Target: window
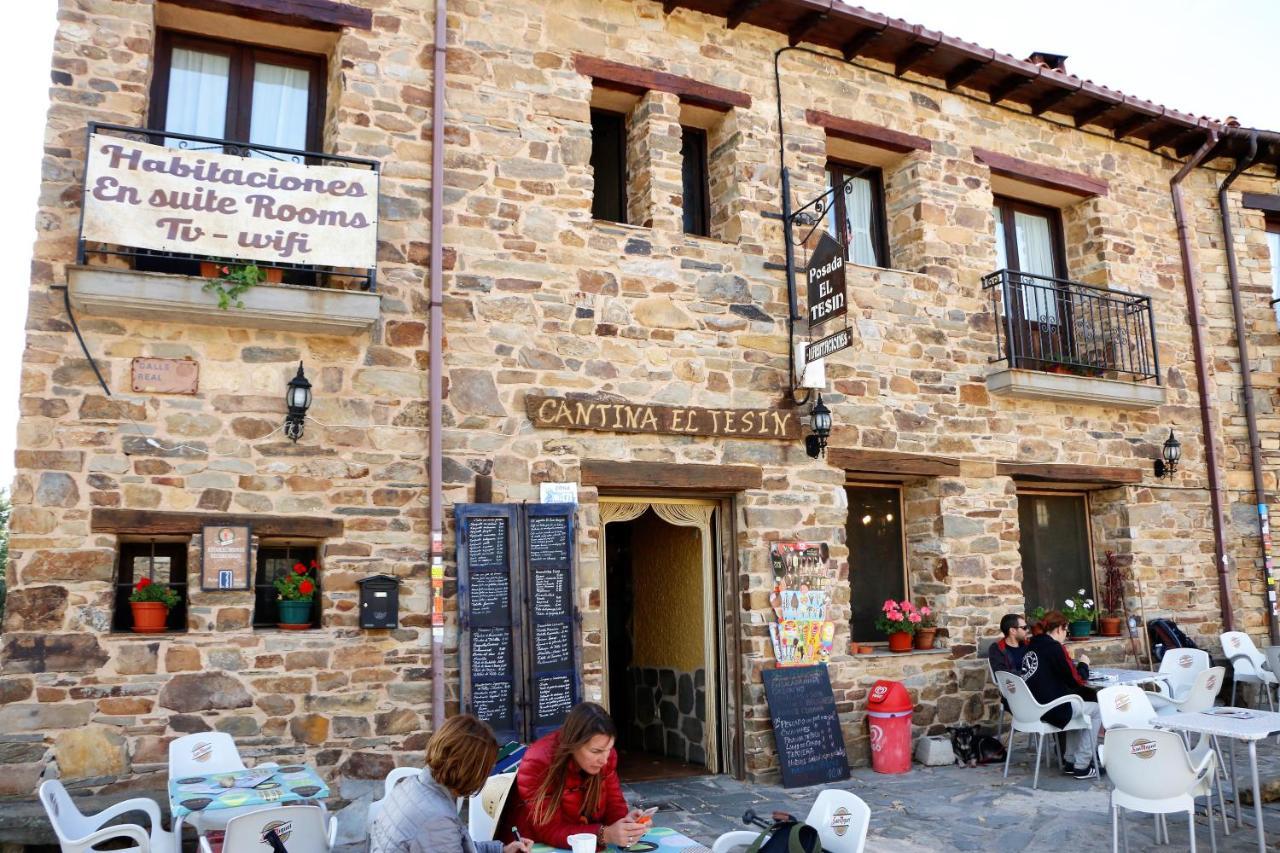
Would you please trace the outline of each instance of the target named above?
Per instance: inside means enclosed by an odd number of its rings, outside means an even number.
[[[277,592],[274,585],[274,581],[291,573],[295,564],[300,563],[309,567],[313,561],[318,561],[318,549],[314,546],[287,545],[275,546],[267,544],[258,548],[254,585],[255,597],[253,624],[254,628],[275,628],[278,623]],[[321,628],[322,596],[320,572],[318,568],[311,573],[315,579],[316,589],[312,599],[311,628]]]
[[[997,196],[995,206],[997,269],[1013,270],[1051,279],[1064,279],[1066,275],[1060,215],[1055,209]],[[1021,288],[1021,313],[1028,320],[1058,324],[1059,306],[1054,283],[1049,281],[1027,280]]]
[[[323,115],[324,58],[162,31],[158,40],[156,73],[153,85],[151,126],[156,129],[215,138],[224,138],[298,150],[319,151],[321,144],[320,128]]]
[[[1271,302],[1277,316],[1277,324],[1280,325],[1280,217],[1269,217],[1266,222],[1266,238],[1270,256],[1272,279],[1272,287]]]
[[[1061,609],[1066,598],[1076,598],[1079,589],[1085,589],[1088,597],[1094,597],[1093,564],[1088,523],[1088,504],[1085,494],[1057,493],[1019,493],[1020,546],[1025,602],[1027,611],[1042,606],[1049,610]]]
[[[154,584],[168,584],[180,597],[179,605],[170,609],[166,626],[169,631],[182,632],[187,630],[187,542],[142,542],[130,541],[120,543],[119,549],[112,629],[116,631],[131,631],[133,622],[129,599],[133,591],[133,585],[143,578],[150,578]]]
[[[888,250],[884,209],[882,174],[880,168],[831,162],[827,168],[827,187],[833,189],[827,215],[827,230],[832,236],[842,240],[847,247],[846,260],[859,265],[888,267]]]
[[[623,114],[601,109],[592,109],[590,113],[592,130],[592,144],[590,163],[594,173],[594,192],[592,204],[593,218],[620,223],[627,223],[626,160],[626,118]]]
[[[874,626],[885,599],[900,600],[908,596],[900,488],[892,486],[847,486],[848,514],[846,525],[846,538],[849,551],[850,583],[852,591],[850,637],[854,641],[885,640]]]
[[[703,129],[682,126],[683,233],[706,237],[710,235],[709,184],[708,169],[707,134]]]

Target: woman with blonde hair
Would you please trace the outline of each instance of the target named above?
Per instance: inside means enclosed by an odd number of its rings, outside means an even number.
[[[457,816],[456,798],[477,794],[481,790],[493,769],[499,748],[492,732],[486,724],[471,715],[463,714],[449,718],[431,738],[426,749],[426,767],[419,776],[400,782],[387,797],[382,810],[371,826],[369,853],[530,853],[531,842],[474,841]]]
[[[563,849],[569,848],[568,836],[582,833],[595,834],[598,847],[607,844],[629,847],[642,837],[647,827],[639,822],[640,811],[629,809],[622,794],[616,770],[617,754],[613,748],[617,730],[607,711],[598,704],[586,702],[576,706],[569,712],[561,729],[544,736],[529,747],[518,769],[516,783],[518,799],[514,814],[514,822],[522,837]]]

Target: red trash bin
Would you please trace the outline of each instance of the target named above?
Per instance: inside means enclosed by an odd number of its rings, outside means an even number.
[[[912,758],[911,745],[911,727],[913,704],[907,690],[900,682],[880,680],[872,687],[868,702],[868,721],[870,736],[872,770],[883,773],[904,773],[910,770]]]

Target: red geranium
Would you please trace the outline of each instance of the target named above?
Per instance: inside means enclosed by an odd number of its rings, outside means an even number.
[[[307,570],[302,562],[296,562],[293,567],[293,571],[298,574],[305,574]]]
[[[316,585],[307,566],[300,561],[293,564],[291,572],[275,579],[274,584],[282,601],[311,601],[316,589]],[[312,568],[316,568],[313,560]]]
[[[299,591],[304,594],[309,594],[313,592],[314,586],[310,580],[304,580],[299,585]]]
[[[135,586],[135,589],[140,590],[152,584],[152,582],[149,578],[145,578],[140,579]]]

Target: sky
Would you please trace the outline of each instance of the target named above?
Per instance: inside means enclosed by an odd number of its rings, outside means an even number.
[[[1274,64],[1276,35],[1280,32],[1280,2],[1273,0],[1076,0],[1063,4],[1018,0],[863,0],[864,7],[1022,58],[1034,51],[1065,54],[1069,72],[1100,84],[1185,112],[1219,119],[1233,114],[1244,125],[1280,131],[1280,106]],[[57,0],[12,0],[18,20],[10,29],[22,37],[5,40],[6,67],[32,71],[8,77],[4,91],[5,127],[0,137],[0,159],[10,175],[4,204],[0,206],[0,280],[6,285],[0,292],[0,487],[12,481],[23,335],[45,116],[48,104],[49,67]]]

